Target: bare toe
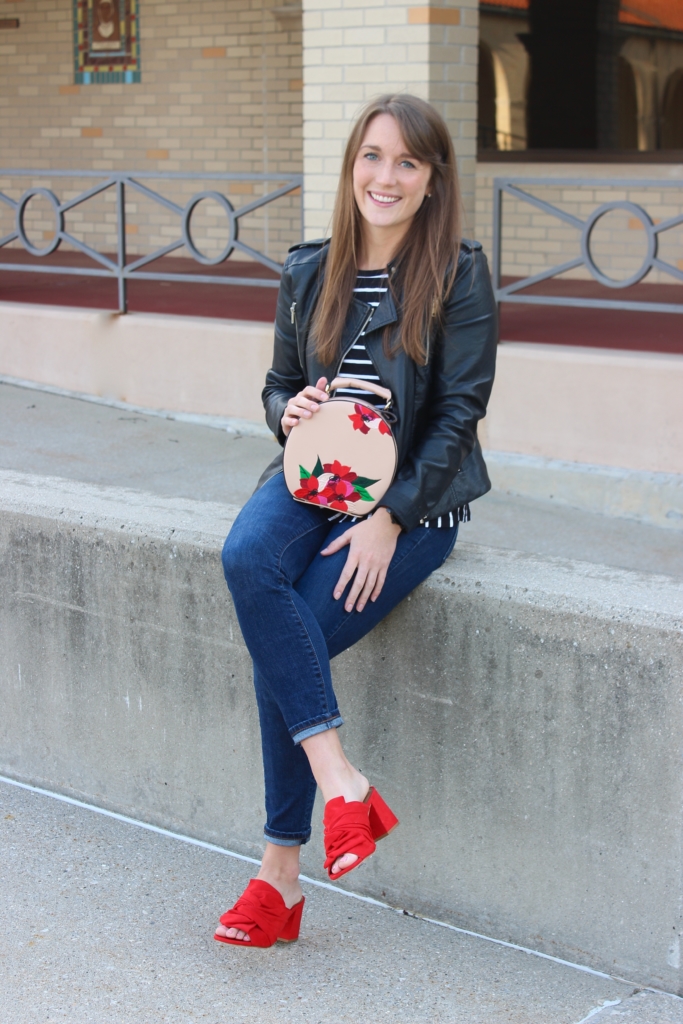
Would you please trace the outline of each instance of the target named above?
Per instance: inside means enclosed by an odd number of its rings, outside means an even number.
[[[220,923],[215,934],[221,937],[236,939],[239,941],[250,942],[250,937],[247,933],[235,928],[227,928]]]
[[[338,873],[342,870],[349,867],[358,860],[358,856],[349,852],[337,859],[332,867],[332,873],[334,874]]]

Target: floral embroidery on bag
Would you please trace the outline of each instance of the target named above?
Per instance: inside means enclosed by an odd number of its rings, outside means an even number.
[[[380,434],[386,435],[390,435],[390,429],[381,416],[373,410],[360,404],[354,404],[355,413],[349,416],[355,430],[359,430],[364,434],[368,434],[371,428],[378,429]]]
[[[300,488],[294,492],[294,497],[312,503],[343,511],[348,511],[348,502],[375,501],[368,488],[379,481],[359,476],[348,466],[343,465],[337,460],[323,465],[319,457],[311,473],[300,465]]]

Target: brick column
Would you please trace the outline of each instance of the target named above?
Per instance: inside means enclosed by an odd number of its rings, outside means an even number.
[[[320,237],[328,233],[343,149],[353,119],[364,102],[386,91],[408,91],[429,100],[443,114],[450,128],[458,158],[465,209],[465,235],[473,233],[477,119],[478,0],[460,0],[456,6],[450,4],[428,5],[410,0],[303,0],[303,27],[305,223],[305,238]]]

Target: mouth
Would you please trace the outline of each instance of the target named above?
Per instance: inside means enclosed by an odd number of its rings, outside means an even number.
[[[400,201],[401,197],[377,192],[369,191],[367,194],[376,205],[384,207],[392,206]]]

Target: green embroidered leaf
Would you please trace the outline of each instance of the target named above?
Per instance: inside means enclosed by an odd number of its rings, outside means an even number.
[[[358,485],[357,479],[353,484],[355,490],[363,501],[373,501],[375,500],[369,492],[362,486]]]
[[[318,455],[317,461],[313,470],[312,475],[318,479],[324,472],[322,463]]]
[[[301,466],[300,467],[300,479],[309,479],[312,474],[310,473],[305,469]]]
[[[374,479],[366,478],[361,476],[357,476],[353,482],[355,488],[358,489],[358,487],[366,488],[378,482],[378,480]]]

